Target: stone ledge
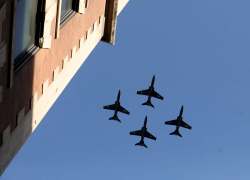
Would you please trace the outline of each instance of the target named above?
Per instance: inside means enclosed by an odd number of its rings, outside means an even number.
[[[129,1],[130,0],[118,0],[118,7],[117,14],[119,15],[125,7]]]

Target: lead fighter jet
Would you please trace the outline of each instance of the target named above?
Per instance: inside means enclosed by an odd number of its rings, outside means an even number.
[[[138,96],[139,95],[144,95],[148,96],[148,97],[147,101],[142,104],[142,105],[146,105],[150,106],[154,108],[154,106],[151,102],[151,99],[152,97],[157,98],[161,100],[165,99],[158,93],[154,90],[154,88],[155,76],[153,76],[151,83],[151,84],[148,89],[139,91],[137,91]]]
[[[172,125],[176,126],[176,127],[175,131],[171,132],[170,135],[175,135],[181,137],[182,137],[182,136],[179,131],[179,128],[182,127],[188,129],[190,129],[191,131],[192,127],[190,125],[183,121],[183,116],[182,118],[183,112],[183,108],[184,110],[183,106],[182,106],[179,114],[177,118],[178,119],[167,121],[164,123],[167,125]]]
[[[128,115],[130,114],[129,111],[120,105],[120,93],[121,95],[120,89],[117,96],[117,101],[116,99],[115,104],[109,105],[104,106],[103,108],[109,110],[114,110],[114,115],[108,119],[110,120],[114,120],[120,122],[122,121],[118,118],[117,113],[120,112]]]
[[[142,126],[141,130],[138,130],[130,132],[130,135],[141,136],[141,140],[137,143],[134,145],[138,146],[142,146],[146,148],[147,148],[147,146],[144,142],[144,139],[145,137],[153,140],[156,140],[156,137],[147,131],[147,115],[145,118],[143,128]]]

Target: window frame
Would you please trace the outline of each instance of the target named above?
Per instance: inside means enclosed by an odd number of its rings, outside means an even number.
[[[77,8],[77,4],[78,6],[77,0],[72,0],[72,6],[70,10],[62,17],[60,15],[59,19],[60,17],[60,23],[59,21],[60,27],[60,28],[64,26],[77,12],[76,10]],[[60,12],[61,12],[62,5],[61,3]],[[61,1],[63,0],[59,0]]]
[[[13,4],[12,23],[11,27],[12,25],[11,46],[11,64],[13,73],[12,72],[10,76],[11,83],[9,84],[12,84],[13,74],[19,71],[40,49],[40,45],[39,40],[43,35],[44,28],[44,24],[43,19],[44,21],[45,15],[45,8],[46,0],[38,0],[37,7],[36,20],[35,25],[36,23],[35,36],[35,40],[33,46],[31,46],[25,51],[27,52],[22,53],[16,57],[14,57],[13,50],[14,52],[15,44],[15,23],[16,19],[15,18],[16,12],[16,8],[17,0],[13,0]],[[72,9],[65,14],[61,19],[61,17],[57,17],[58,20],[59,18],[59,29],[63,27],[77,12],[78,4],[78,0],[73,0],[72,3]],[[60,1],[62,0],[58,0],[56,1]],[[58,9],[57,12],[58,14]],[[40,20],[41,20],[43,21],[39,21]],[[58,33],[57,31],[56,34]]]
[[[34,40],[35,38],[34,44],[27,48],[25,52],[20,53],[17,57],[14,57],[14,53],[13,53],[15,46],[15,31],[16,17],[15,19],[16,13],[16,8],[17,0],[14,0],[13,10],[14,8],[14,10],[12,14],[12,27],[11,52],[11,61],[14,67],[14,72],[18,72],[33,56],[33,55],[37,53],[40,48],[39,47],[39,38],[40,38],[43,31],[43,27],[44,23],[42,21],[38,21],[43,18],[44,14],[45,2],[47,0],[37,0],[37,4],[35,28],[35,35]]]

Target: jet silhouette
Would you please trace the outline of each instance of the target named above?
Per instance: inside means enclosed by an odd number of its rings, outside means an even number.
[[[152,97],[157,98],[161,100],[165,99],[158,93],[154,90],[154,88],[155,76],[153,76],[151,83],[151,84],[148,89],[139,91],[137,91],[138,96],[139,95],[143,95],[148,96],[148,97],[147,101],[142,104],[143,105],[152,106],[150,107],[154,108],[154,106],[151,102],[151,99]]]
[[[186,128],[191,130],[193,128],[190,125],[183,121],[183,116],[182,118],[183,112],[184,107],[182,106],[179,114],[177,118],[178,119],[167,121],[164,123],[167,125],[172,125],[176,126],[176,127],[175,131],[171,132],[170,135],[175,135],[181,137],[182,137],[182,136],[179,131],[180,126],[181,127]]]
[[[120,122],[122,121],[118,118],[117,113],[120,112],[128,115],[130,114],[129,111],[120,105],[120,96],[121,94],[120,89],[117,96],[117,101],[116,99],[115,104],[103,106],[104,109],[110,110],[114,110],[114,115],[108,119],[110,120],[114,120]]]
[[[139,142],[134,145],[138,146],[142,146],[146,148],[147,148],[147,146],[144,142],[144,138],[148,138],[154,140],[156,140],[156,137],[147,131],[147,115],[145,118],[143,127],[139,130],[134,131],[130,132],[130,135],[141,136],[141,138]]]

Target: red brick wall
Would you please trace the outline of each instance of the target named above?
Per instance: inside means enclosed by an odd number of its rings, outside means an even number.
[[[91,0],[87,9],[85,13],[83,14],[76,13],[68,22],[61,27],[60,32],[60,37],[53,40],[52,45],[50,49],[40,49],[34,56],[30,57],[30,60],[20,69],[14,73],[14,77],[13,84],[12,88],[5,91],[4,97],[4,101],[0,103],[0,132],[2,132],[10,123],[13,130],[16,125],[16,116],[19,111],[25,106],[26,113],[29,109],[34,93],[38,93],[38,97],[42,95],[42,85],[45,80],[49,80],[49,84],[52,80],[53,76],[53,70],[60,65],[61,69],[63,60],[67,54],[70,58],[71,53],[71,49],[76,46],[77,50],[79,47],[79,42],[80,38],[84,36],[89,28],[94,22],[98,20],[100,16],[104,15],[105,9],[105,0]]]

